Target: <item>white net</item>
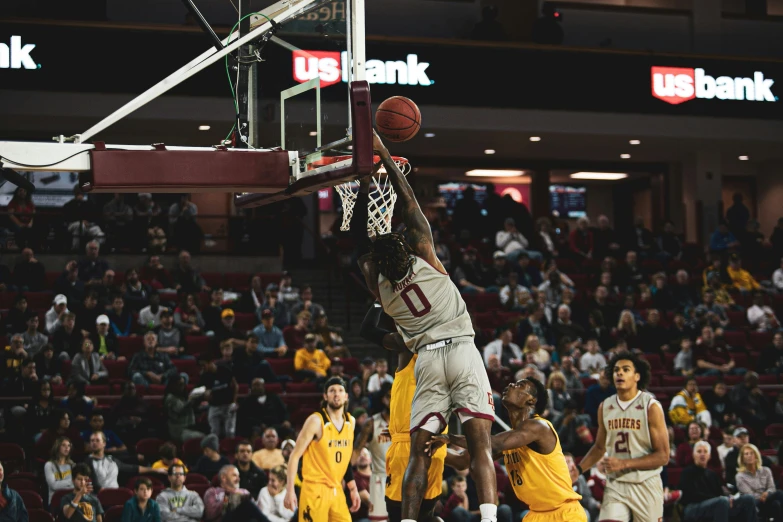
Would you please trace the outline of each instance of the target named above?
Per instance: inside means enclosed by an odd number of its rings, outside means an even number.
[[[372,177],[373,182],[369,193],[367,230],[369,235],[378,235],[391,233],[391,222],[393,211],[397,196],[383,167]],[[358,192],[359,181],[352,181],[335,186],[342,201],[343,211],[343,217],[340,230],[348,232]],[[395,162],[402,173],[407,176],[411,169],[411,166],[406,159],[394,157]]]

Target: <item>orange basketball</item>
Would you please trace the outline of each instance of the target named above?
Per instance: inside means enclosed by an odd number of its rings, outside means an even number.
[[[405,97],[399,96],[394,96],[383,101],[379,106],[376,112],[376,124],[379,134],[385,139],[394,142],[403,142],[409,140],[415,136],[421,127],[421,114],[419,109],[413,101]]]

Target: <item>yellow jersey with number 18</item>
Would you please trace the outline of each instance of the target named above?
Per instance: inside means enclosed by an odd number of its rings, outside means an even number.
[[[556,431],[550,422],[537,416],[533,418],[544,421],[556,436],[556,445],[553,451],[546,455],[541,454],[526,446],[503,452],[504,461],[511,484],[517,497],[529,506],[530,510],[534,512],[550,511],[558,508],[567,502],[575,500],[580,501],[582,497],[573,490],[569,472]]]
[[[342,427],[339,431],[332,422],[326,410],[322,410],[311,414],[319,417],[322,427],[322,435],[320,439],[311,441],[304,453],[302,470],[303,482],[317,483],[342,490],[341,482],[350,464],[354,440],[355,420],[350,414],[344,412],[344,421]]]

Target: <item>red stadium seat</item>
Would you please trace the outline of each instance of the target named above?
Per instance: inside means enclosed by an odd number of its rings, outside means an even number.
[[[65,495],[72,493],[72,490],[56,490],[53,495],[50,501],[50,512],[58,517],[60,513],[60,507],[62,499]]]
[[[127,375],[128,361],[121,361],[103,360],[104,364],[109,374],[109,379],[126,379]]]
[[[182,446],[183,450],[183,459],[186,463],[190,464],[195,462],[203,453],[200,445],[203,438],[195,438],[184,441]]]
[[[0,462],[2,462],[4,467],[5,473],[10,474],[24,469],[25,461],[25,453],[23,448],[17,444],[13,443],[0,443]]]
[[[766,385],[773,385],[778,384],[778,376],[775,374],[763,374],[759,376],[759,384]],[[751,355],[751,360],[758,360],[758,358]]]
[[[741,368],[748,368],[749,366],[748,356],[747,353],[741,352],[732,352],[730,357],[734,360],[736,367]]]
[[[318,392],[318,390],[315,383],[310,382],[298,383],[290,382],[286,384],[286,393],[313,393]]]
[[[728,330],[724,332],[724,338],[728,346],[736,350],[745,350],[747,346],[747,337],[745,331],[736,331]]]
[[[717,376],[699,376],[701,377],[696,377],[696,381],[699,386],[713,386],[718,379]]]
[[[203,499],[204,495],[208,489],[212,487],[210,483],[204,484],[191,484],[187,486],[188,489],[194,491]]]
[[[204,280],[209,287],[214,288],[224,288],[223,272],[202,272],[201,275]]]
[[[55,522],[53,515],[43,509],[33,508],[28,508],[28,516],[29,522]]]
[[[187,373],[190,378],[190,381],[194,381],[198,379],[199,371],[199,366],[197,360],[183,359],[176,359],[171,362],[176,366],[178,373]]]
[[[165,442],[163,439],[155,438],[143,438],[136,443],[135,450],[137,454],[144,455],[146,461],[150,462],[157,461],[159,449]]]
[[[772,343],[772,339],[775,333],[772,332],[750,332],[749,336],[750,340],[750,345],[752,350],[761,351],[766,348]]]
[[[642,356],[647,360],[650,365],[652,373],[667,373],[662,361],[658,354],[643,354]]]
[[[662,386],[680,387],[684,387],[685,383],[685,377],[678,376],[662,375],[661,378]]]
[[[132,489],[125,488],[119,487],[121,488],[104,488],[99,491],[97,496],[99,501],[104,508],[107,508],[113,506],[118,506],[122,507],[126,501],[133,497],[134,494]]]
[[[22,490],[33,491],[40,491],[39,485],[35,481],[28,478],[18,477],[7,477],[4,482],[12,489],[18,491]]]
[[[265,385],[265,389],[266,393],[272,393],[279,394],[283,392],[283,388],[282,384],[278,383],[266,383]]]
[[[103,517],[104,522],[121,522],[124,506],[113,506],[105,510],[104,519]]]
[[[729,325],[734,328],[745,329],[749,327],[746,314],[742,311],[727,311],[727,317],[729,320]]]
[[[270,358],[266,359],[272,368],[276,375],[287,375],[292,376],[294,373],[294,366],[293,359],[288,358],[282,359],[276,359]]]
[[[734,386],[732,385],[738,384],[743,381],[743,376],[741,375],[724,375],[723,378],[724,382],[729,386]]]
[[[37,509],[43,510],[44,508],[43,500],[40,494],[33,490],[20,490],[12,486],[11,487],[17,491],[22,499],[23,503],[28,510]]]
[[[235,315],[235,322],[234,327],[238,330],[242,331],[251,330],[256,327],[259,323],[257,316],[253,313],[249,313],[237,312]]]
[[[223,284],[225,289],[230,289],[236,291],[244,291],[250,287],[251,277],[245,273],[224,273]],[[265,288],[266,284],[262,286]]]
[[[196,473],[188,473],[185,478],[185,485],[190,489],[191,486],[197,484],[205,484],[205,485],[209,484],[209,479],[203,475]]]
[[[86,385],[85,388],[85,395],[89,396],[104,395],[109,395],[110,393],[109,385]]]
[[[30,292],[24,293],[28,303],[28,310],[33,310],[38,311],[43,310],[44,313],[50,309],[52,305],[54,297],[54,292],[43,291],[45,292]]]
[[[139,475],[131,477],[127,480],[125,488],[134,491],[135,489],[135,482],[141,478],[145,478],[149,479],[152,483],[154,488],[157,486],[161,488],[165,488],[163,481],[159,478],[154,476],[146,475]]]
[[[209,337],[205,336],[186,336],[187,349],[187,353],[194,356],[198,358],[199,355],[206,354],[209,352]]]
[[[347,374],[352,375],[357,375],[360,371],[360,362],[358,358],[353,357],[341,358],[344,366],[344,370]]]
[[[141,352],[143,349],[143,337],[138,336],[136,337],[118,337],[118,347],[119,355],[124,356],[129,360],[137,353]]]
[[[667,467],[668,482],[670,490],[678,489],[681,475],[683,468],[675,467]]]

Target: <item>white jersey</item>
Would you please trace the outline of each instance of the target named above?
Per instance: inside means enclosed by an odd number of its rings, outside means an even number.
[[[618,396],[613,395],[603,401],[603,421],[606,432],[606,450],[609,456],[624,459],[639,458],[653,453],[653,449],[648,417],[648,410],[653,402],[658,402],[651,393],[639,391],[637,397],[630,402],[625,409],[620,406]],[[660,474],[661,467],[651,470],[629,470],[621,472],[607,474],[607,479],[631,483],[641,483],[652,477]]]
[[[373,424],[371,436],[368,445],[368,450],[370,451],[372,459],[371,465],[373,474],[385,474],[386,470],[386,453],[391,444],[391,441],[380,443],[379,438],[383,430],[388,427],[388,422],[383,418],[382,413],[376,413],[370,420]]]
[[[420,257],[414,255],[414,261],[410,270],[403,280],[393,283],[379,273],[379,290],[383,309],[395,322],[398,330],[409,350],[415,353],[423,346],[436,342],[461,337],[476,336],[464,301],[457,288],[448,275],[437,269]]]

